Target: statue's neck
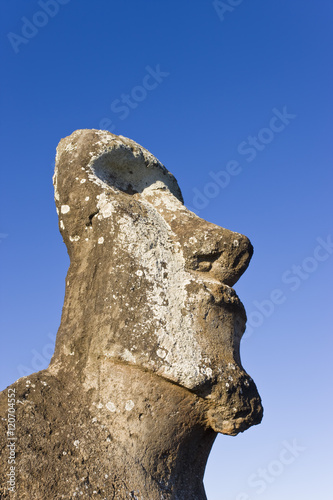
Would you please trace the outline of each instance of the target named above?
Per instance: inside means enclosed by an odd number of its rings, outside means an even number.
[[[135,492],[133,498],[155,500],[165,499],[200,500],[206,499],[203,484],[203,477],[207,459],[216,435],[205,423],[206,402],[191,392],[147,371],[122,363],[97,360],[82,368],[80,384],[93,422],[91,432],[105,433],[107,450],[100,449],[101,454],[109,456],[108,470],[105,475],[121,478],[129,492]],[[96,435],[96,442],[104,442],[100,435]],[[118,498],[129,498],[120,492]]]

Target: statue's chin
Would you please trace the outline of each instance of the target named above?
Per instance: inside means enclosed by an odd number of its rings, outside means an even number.
[[[252,426],[260,423],[263,416],[263,408],[259,396],[250,401],[250,405],[245,409],[238,409],[232,417],[225,407],[216,407],[208,411],[208,421],[211,428],[216,432],[227,435],[236,436],[238,433],[243,432]]]

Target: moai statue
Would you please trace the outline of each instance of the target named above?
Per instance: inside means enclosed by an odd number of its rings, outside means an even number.
[[[217,433],[235,435],[262,421],[262,406],[255,384],[240,363],[239,347],[246,321],[244,308],[232,287],[248,266],[252,253],[252,245],[246,237],[203,220],[186,208],[176,180],[154,156],[132,140],[101,130],[78,130],[60,142],[57,151],[54,185],[59,226],[70,257],[63,311],[54,354],[48,369],[20,379],[1,394],[1,414],[6,415],[8,390],[15,391],[17,440],[15,448],[16,490],[8,492],[7,475],[2,486],[1,498],[24,499],[62,499],[83,498],[157,500],[202,500],[206,498],[203,481],[206,462]],[[7,419],[2,419],[2,469],[8,475]]]

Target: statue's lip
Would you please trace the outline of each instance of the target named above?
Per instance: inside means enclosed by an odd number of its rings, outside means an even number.
[[[246,316],[245,309],[243,304],[235,290],[235,289],[212,276],[207,273],[196,272],[196,281],[202,282],[207,289],[212,295],[214,298],[216,306],[217,305],[231,306],[240,312]]]

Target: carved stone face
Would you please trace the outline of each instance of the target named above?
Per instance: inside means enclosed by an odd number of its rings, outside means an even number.
[[[86,384],[95,387],[97,378],[92,375],[112,361],[127,363],[152,372],[188,389],[206,400],[208,405],[207,419],[214,431],[235,434],[260,421],[262,414],[260,399],[253,381],[241,367],[238,344],[245,329],[246,315],[242,304],[232,287],[247,267],[254,250],[246,237],[206,222],[185,208],[177,181],[154,156],[133,141],[104,131],[81,130],[62,140],[58,148],[54,181],[60,228],[72,262],[67,277],[66,295],[61,326],[59,330],[53,366],[66,366],[70,356],[77,356],[77,365],[82,372]]]

